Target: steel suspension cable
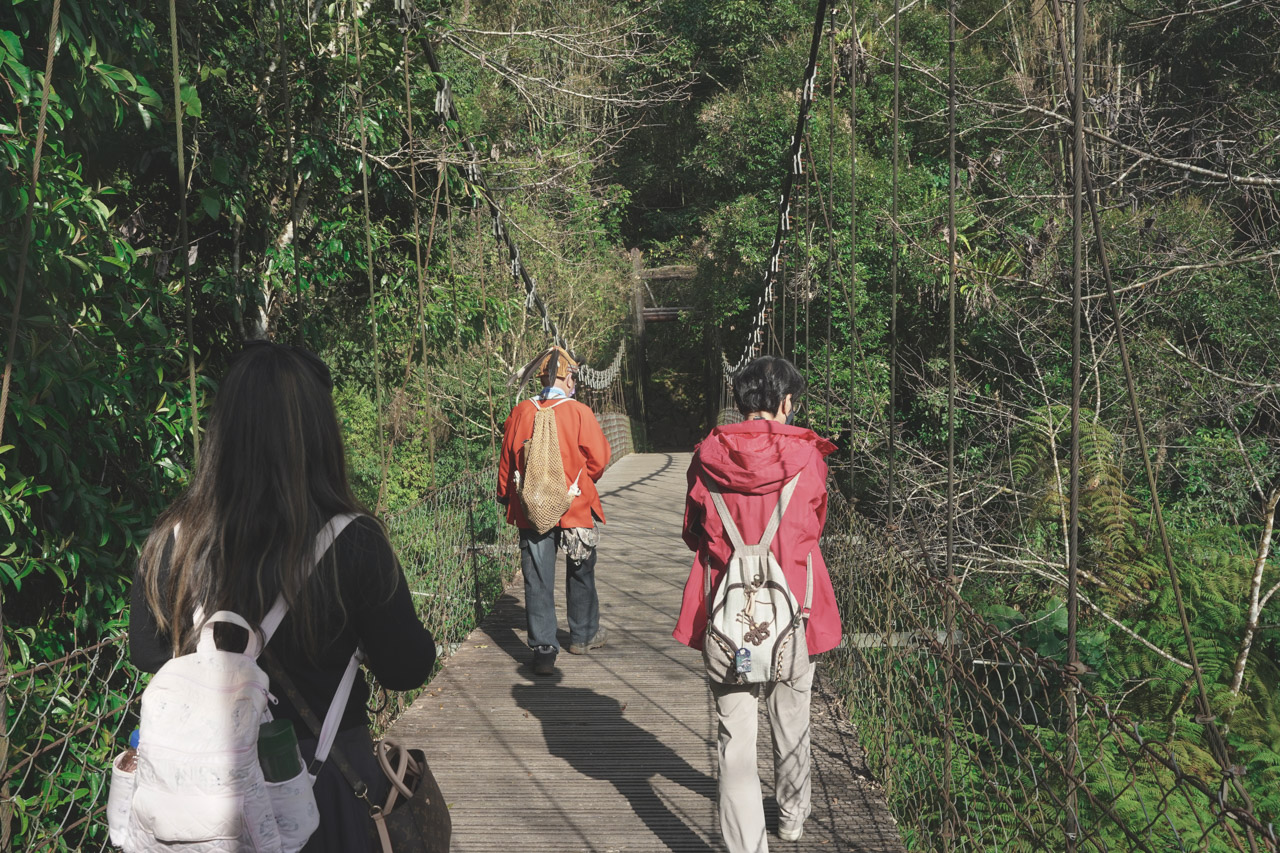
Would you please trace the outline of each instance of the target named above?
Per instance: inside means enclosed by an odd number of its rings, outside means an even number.
[[[176,0],[170,0],[169,7],[171,53],[175,118],[176,149],[178,177],[180,252],[182,264],[182,289],[184,293],[184,313],[186,336],[186,347],[192,427],[193,459],[198,464],[200,453],[199,418],[194,350],[193,313],[193,298],[190,282],[190,250],[187,207],[187,187],[183,125],[183,111],[179,62]]]
[[[1137,394],[1127,343],[1117,299],[1093,183],[1087,148],[1082,147],[1083,155],[1080,161],[1083,188],[1096,240],[1096,249],[1106,289],[1108,305],[1116,332],[1116,338],[1125,380],[1127,397],[1134,420],[1141,458],[1152,502],[1152,508],[1175,603],[1196,685],[1197,722],[1205,727],[1211,751],[1222,772],[1251,812],[1252,803],[1231,763],[1216,718],[1213,714],[1193,638],[1156,482]],[[1060,1],[1052,0],[1050,7],[1056,24],[1058,45],[1064,76],[1071,66],[1068,59]],[[1251,845],[1256,846],[1253,829],[1246,825]]]
[[[769,260],[764,279],[764,288],[757,300],[748,339],[739,360],[732,365],[724,363],[726,377],[731,378],[757,353],[764,340],[765,329],[770,307],[775,301],[775,292],[778,282],[781,248],[784,235],[790,232],[790,200],[795,178],[801,173],[801,150],[814,90],[817,60],[822,40],[822,32],[829,0],[819,0],[814,21],[808,61],[801,94],[801,100],[795,132],[791,139],[789,150],[789,167],[784,176],[778,206],[778,223],[769,255]]]
[[[381,471],[377,503],[374,513],[381,515],[385,505],[389,457],[384,439],[383,394],[378,335],[377,311],[370,204],[368,144],[363,86],[362,46],[360,32],[361,23],[357,0],[352,0],[353,31],[356,66],[356,110],[360,131],[360,146],[363,205],[364,231],[372,343],[372,355],[375,384],[375,404],[377,439],[380,453]]]
[[[505,249],[508,256],[507,270],[522,285],[526,293],[525,304],[527,311],[538,315],[544,330],[555,344],[568,350],[581,365],[579,380],[585,386],[603,388],[620,375],[625,340],[610,365],[598,371],[584,364],[562,333],[537,289],[537,283],[522,261],[520,250],[504,220],[504,216],[478,164],[479,156],[472,139],[461,135],[460,140],[470,159],[460,176],[473,192],[474,205],[478,206],[480,198],[484,200],[491,219],[493,236],[500,249]],[[448,80],[430,41],[425,39],[422,43],[424,57],[439,86],[436,98],[435,108],[440,128],[447,131],[450,122],[457,126],[460,120]],[[442,157],[440,168],[440,180],[444,180],[445,164]],[[449,205],[449,231],[452,236],[452,205]],[[453,246],[451,239],[449,244],[451,267]],[[427,254],[429,260],[431,241],[429,237]]]
[[[36,138],[32,154],[31,191],[24,220],[24,228],[15,287],[14,302],[8,333],[3,378],[0,382],[0,446],[2,446],[18,327],[20,318],[31,244],[34,237],[34,210],[38,196],[38,184],[41,160],[46,134],[48,107],[51,90],[53,61],[58,43],[57,37],[60,23],[61,0],[54,0],[47,43],[46,63],[36,130]]]
[[[464,180],[486,202],[492,221],[493,235],[499,246],[507,250],[509,271],[522,285],[526,294],[526,308],[537,314],[546,333],[550,335],[554,343],[566,349],[581,363],[573,348],[564,337],[537,289],[537,283],[523,263],[519,249],[504,221],[504,216],[478,165],[479,156],[470,137],[462,136],[461,141],[468,153],[469,161],[463,175]],[[456,126],[460,120],[452,96],[451,87],[430,41],[423,41],[424,55],[440,86],[437,94],[436,109],[442,128],[451,120]]]

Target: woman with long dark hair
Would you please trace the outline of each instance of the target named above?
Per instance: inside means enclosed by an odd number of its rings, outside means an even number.
[[[193,651],[199,635],[196,612],[235,611],[256,628],[281,595],[289,610],[265,650],[317,716],[324,717],[356,646],[363,648],[366,665],[385,688],[412,690],[426,681],[436,660],[435,643],[415,612],[405,578],[381,524],[357,501],[348,484],[342,438],[331,398],[332,383],[327,365],[305,349],[266,342],[250,342],[236,359],[219,390],[199,461],[188,488],[158,519],[143,548],[132,593],[131,655],[140,670],[155,672],[172,657]],[[319,772],[314,790],[322,823],[303,851],[360,851],[370,849],[371,818],[331,760]],[[369,801],[384,801],[387,783],[373,756],[366,709],[369,687],[358,677],[344,710],[335,745],[369,786]],[[293,701],[272,676],[273,718],[292,720],[305,762],[312,760],[317,742]],[[340,514],[356,514],[316,564],[316,534]]]

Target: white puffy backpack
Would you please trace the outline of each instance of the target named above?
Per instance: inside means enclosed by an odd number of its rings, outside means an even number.
[[[120,767],[121,756],[114,762],[107,810],[111,842],[129,853],[294,853],[302,848],[320,823],[312,788],[314,780],[305,767],[295,778],[281,782],[265,782],[257,751],[259,725],[271,721],[269,679],[256,660],[288,611],[282,596],[262,621],[260,635],[237,613],[221,610],[203,620],[196,652],[171,659],[160,668],[142,694],[136,769],[131,773]],[[330,750],[359,665],[359,652],[352,657],[328,712],[316,753],[316,762],[323,762]],[[239,625],[249,632],[248,647],[242,652],[219,650],[214,639],[214,625],[225,622]],[[314,556],[317,564],[341,531],[357,516],[335,515],[316,537]],[[197,609],[194,621],[199,625],[204,615]]]
[[[745,684],[796,680],[809,666],[805,626],[813,602],[812,554],[807,559],[807,589],[802,607],[790,589],[783,571],[770,549],[798,482],[799,474],[786,483],[759,543],[746,545],[716,483],[708,481],[707,486],[727,536],[733,545],[733,553],[713,597],[711,589],[711,573],[708,565],[704,577],[704,594],[709,613],[703,648],[704,662],[710,679],[723,684]]]

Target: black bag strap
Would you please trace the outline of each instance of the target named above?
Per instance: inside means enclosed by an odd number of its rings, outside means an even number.
[[[260,662],[273,681],[279,684],[290,701],[298,711],[313,736],[318,740],[323,725],[291,679],[278,664],[269,648],[262,655]],[[356,796],[374,809],[374,804],[369,801],[367,785],[345,756],[341,749],[335,741],[330,751],[330,755]],[[314,761],[306,768],[312,776],[317,776],[324,763]]]

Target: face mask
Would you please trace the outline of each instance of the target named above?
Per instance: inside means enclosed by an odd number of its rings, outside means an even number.
[[[792,425],[796,414],[794,409],[786,416],[785,423],[787,425]]]

